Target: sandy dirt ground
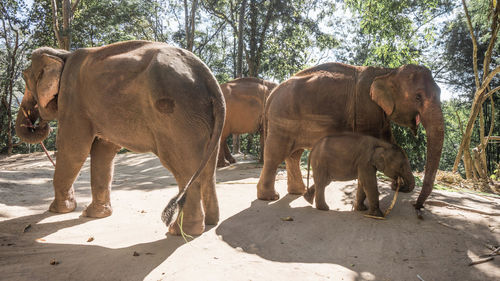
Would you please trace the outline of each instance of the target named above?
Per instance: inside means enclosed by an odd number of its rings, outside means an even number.
[[[326,195],[331,211],[317,211],[301,197],[286,194],[286,171],[280,171],[275,184],[282,198],[274,203],[256,200],[256,187],[261,167],[253,160],[239,157],[240,163],[217,170],[217,188],[221,217],[220,224],[208,228],[206,232],[187,243],[180,237],[165,235],[166,228],[160,219],[160,214],[167,202],[178,191],[175,181],[153,154],[121,154],[116,157],[112,195],[113,215],[103,219],[81,218],[82,209],[91,202],[89,168],[86,163],[75,185],[78,208],[69,214],[51,214],[47,210],[53,198],[52,179],[54,169],[41,152],[29,155],[17,155],[0,159],[0,280],[426,280],[500,280],[500,255],[491,261],[471,266],[470,262],[478,259],[500,245],[500,198],[465,192],[435,191],[429,199],[424,220],[417,219],[411,204],[421,190],[399,195],[396,205],[386,220],[368,219],[361,212],[351,211],[356,185],[356,181],[332,183],[327,189]],[[381,209],[386,210],[394,194],[387,184],[379,182],[381,194]]]

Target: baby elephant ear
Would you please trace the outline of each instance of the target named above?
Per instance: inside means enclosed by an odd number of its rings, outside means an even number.
[[[371,85],[370,89],[370,93],[371,99],[381,107],[388,116],[392,115],[394,108],[394,102],[393,98],[395,94],[394,85],[391,80],[393,75],[391,74],[386,75],[375,78]]]
[[[384,152],[385,154],[385,149],[382,147],[376,147],[374,152],[372,156],[372,163],[376,168],[379,171],[384,171],[385,169],[385,157]]]
[[[42,67],[42,71],[38,81],[36,81],[36,88],[38,99],[39,106],[46,107],[51,100],[55,98],[58,93],[59,89],[60,78],[62,73],[64,62],[61,58],[47,54],[43,54],[40,58]]]

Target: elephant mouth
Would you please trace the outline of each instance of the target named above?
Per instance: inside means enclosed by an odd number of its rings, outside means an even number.
[[[27,128],[32,132],[33,132],[44,124],[46,123],[41,121],[44,121],[38,116],[33,116],[30,111],[26,112],[26,110],[25,109],[21,107],[20,110],[22,110],[22,112],[25,118],[25,121],[19,126]]]
[[[414,136],[418,135],[417,134],[418,127],[421,121],[420,114],[421,113],[417,113],[412,119],[412,121],[410,127],[411,130]]]
[[[393,178],[393,181],[391,185],[391,189],[395,191],[399,185],[399,191],[407,193],[412,191],[413,189],[410,183],[405,181],[403,177],[401,176],[397,176]]]

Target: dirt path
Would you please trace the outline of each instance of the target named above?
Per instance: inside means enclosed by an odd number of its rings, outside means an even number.
[[[327,190],[327,202],[332,210],[324,212],[313,209],[302,197],[286,195],[286,176],[282,170],[275,185],[282,197],[278,202],[256,201],[256,185],[260,172],[260,166],[248,160],[217,171],[217,185],[221,216],[221,222],[187,244],[179,237],[165,236],[166,228],[160,220],[161,210],[177,190],[176,182],[152,154],[122,154],[117,156],[112,194],[113,216],[102,219],[80,218],[84,206],[90,203],[90,183],[88,162],[75,184],[78,208],[70,214],[53,214],[46,211],[53,198],[52,182],[53,168],[43,154],[18,155],[0,159],[0,280],[420,280],[500,280],[500,255],[492,261],[469,267],[471,261],[492,251],[487,246],[500,246],[500,199],[462,192],[435,191],[430,198],[424,220],[418,220],[410,203],[420,193],[400,194],[396,205],[387,220],[382,221],[365,218],[362,214],[351,210],[356,185],[355,181],[334,183]],[[381,184],[381,209],[385,210],[394,196],[387,184]],[[291,217],[294,221],[283,221],[284,217]]]

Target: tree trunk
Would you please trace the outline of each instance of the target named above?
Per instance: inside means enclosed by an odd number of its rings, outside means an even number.
[[[63,0],[63,26],[62,35],[63,33],[62,40],[63,40],[62,45],[62,49],[69,50],[70,50],[71,44],[71,20],[72,16],[71,9],[71,0]]]
[[[12,120],[12,105],[14,94],[14,82],[16,79],[17,66],[18,62],[17,58],[20,45],[19,44],[19,30],[13,27],[13,25],[10,19],[2,15],[6,12],[2,4],[2,12],[1,19],[3,31],[2,33],[5,44],[5,48],[7,65],[6,77],[0,82],[3,86],[3,94],[0,95],[1,105],[6,108],[7,124],[5,129],[7,136],[7,154],[11,155],[13,151]],[[14,39],[10,37],[14,35]]]
[[[233,142],[232,154],[239,154],[240,152],[240,136],[237,134],[232,134]]]
[[[487,178],[487,172],[482,171],[485,166],[485,155],[480,155],[485,153],[487,149],[488,138],[485,138],[484,129],[484,118],[482,110],[482,105],[486,100],[495,90],[489,90],[489,84],[495,75],[500,73],[500,66],[490,72],[489,67],[491,60],[492,51],[496,41],[499,30],[498,22],[500,11],[499,7],[493,7],[491,19],[491,35],[488,49],[486,50],[485,55],[482,82],[479,78],[477,59],[477,42],[465,0],[462,0],[462,2],[473,46],[473,65],[476,89],[469,118],[466,129],[462,137],[462,140],[455,161],[453,169],[454,173],[458,170],[458,166],[463,154],[463,160],[467,179],[472,179],[477,171],[478,176],[482,178]],[[471,138],[475,122],[478,117],[479,114],[480,136],[480,144],[475,152],[474,159],[471,156],[470,150]]]
[[[185,31],[186,37],[185,48],[188,50],[192,52],[194,47],[195,19],[198,1],[197,0],[193,0],[191,5],[191,9],[189,12],[189,8],[188,1],[184,0],[185,22]]]
[[[248,133],[247,138],[247,142],[246,153],[249,154],[251,153],[251,150],[254,144],[253,143],[253,138],[254,134],[250,133]]]
[[[256,60],[255,62],[256,57],[257,47],[257,26],[258,22],[257,20],[258,12],[256,0],[250,0],[250,31],[249,46],[249,50],[247,56],[247,60],[249,75],[251,77],[257,77]]]
[[[59,48],[66,50],[70,50],[71,46],[71,22],[76,8],[80,0],[76,0],[72,5],[71,0],[62,0],[62,22],[63,24],[62,31],[59,25],[59,21],[57,1],[56,0],[52,0],[52,10],[53,28],[55,35]]]
[[[238,32],[238,39],[237,60],[237,69],[236,73],[238,78],[242,77],[243,63],[243,38],[244,20],[246,5],[247,0],[242,0],[242,1],[239,13]]]

